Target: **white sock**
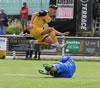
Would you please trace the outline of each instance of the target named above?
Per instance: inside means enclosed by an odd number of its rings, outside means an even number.
[[[34,40],[34,44],[38,44],[38,40]]]
[[[61,48],[65,47],[65,44],[60,44],[57,42],[50,45],[52,45],[58,47],[56,48]]]
[[[30,40],[30,43],[33,44],[38,44],[38,40]]]
[[[58,47],[61,45],[57,42],[50,45]]]

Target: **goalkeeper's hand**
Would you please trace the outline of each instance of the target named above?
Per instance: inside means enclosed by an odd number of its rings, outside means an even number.
[[[42,69],[41,69],[39,71],[40,74],[49,75],[51,74],[47,71]]]

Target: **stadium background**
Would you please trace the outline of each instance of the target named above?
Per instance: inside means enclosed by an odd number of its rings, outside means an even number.
[[[4,8],[6,13],[8,14],[6,15],[18,17],[21,6],[22,8],[23,2],[27,2],[27,4],[29,8],[29,20],[30,18],[32,14],[32,13],[42,10],[48,10],[49,4],[56,4],[56,0],[0,0],[0,8]],[[77,32],[81,31],[80,30],[80,27],[81,23],[80,25],[81,21],[80,23],[81,18],[80,15],[81,11],[82,11],[80,3],[79,5],[80,1],[81,0],[69,0],[70,2],[74,1],[74,6],[73,19],[55,19],[53,23],[54,23],[54,27],[59,31],[61,32],[70,31],[70,36],[75,36]],[[93,25],[93,20],[97,19],[96,18],[96,12],[97,14],[96,10],[97,12],[96,8],[97,10],[96,6],[97,8],[96,4],[97,4],[96,0],[89,0],[88,4],[89,4],[87,8],[89,9],[88,12],[87,16],[88,15],[87,21],[88,19],[87,26],[87,31],[90,31],[91,33]],[[99,4],[100,0],[98,0],[98,2]],[[90,13],[92,14],[89,14]]]

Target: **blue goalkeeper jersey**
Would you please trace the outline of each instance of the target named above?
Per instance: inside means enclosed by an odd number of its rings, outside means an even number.
[[[71,78],[73,75],[76,69],[75,63],[74,62],[71,56],[66,56],[60,60],[60,62],[52,64],[56,67],[57,71],[55,74],[55,77],[62,78]]]

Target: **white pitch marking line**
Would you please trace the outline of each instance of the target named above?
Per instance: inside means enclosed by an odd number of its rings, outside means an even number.
[[[26,74],[4,74],[2,75],[14,76],[32,76],[34,75]]]

